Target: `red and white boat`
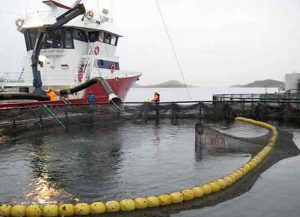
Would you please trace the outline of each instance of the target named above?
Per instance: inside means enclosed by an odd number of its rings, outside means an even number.
[[[46,32],[44,42],[40,51],[39,58],[40,63],[38,69],[40,72],[44,90],[49,88],[58,90],[75,87],[95,77],[101,77],[105,79],[110,86],[114,94],[123,101],[131,87],[140,77],[142,73],[126,72],[120,69],[119,57],[115,55],[118,44],[122,36],[116,31],[111,17],[106,9],[102,9],[102,14],[97,15],[92,11],[87,11],[85,15],[78,16],[62,26],[56,29]],[[31,93],[33,89],[32,56],[33,50],[39,33],[45,25],[56,23],[56,18],[68,11],[71,7],[64,5],[57,1],[51,0],[46,0],[42,2],[49,6],[50,10],[46,12],[40,12],[28,13],[26,18],[19,18],[16,22],[18,30],[24,35],[27,51],[22,72],[13,78],[12,75],[2,79],[2,88],[13,88],[21,92]],[[68,96],[68,100],[73,104],[86,104],[87,92],[92,91],[96,98],[96,103],[108,103],[109,97],[101,85],[96,83],[77,93]],[[40,104],[46,102],[30,101],[25,102],[11,103],[9,107],[14,106]],[[58,96],[56,101],[50,102],[58,104],[64,103]],[[8,106],[7,102],[0,105],[2,108]],[[80,3],[77,0],[75,4]]]

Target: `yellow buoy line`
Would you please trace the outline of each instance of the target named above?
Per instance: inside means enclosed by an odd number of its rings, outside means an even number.
[[[249,123],[266,128],[272,131],[272,135],[267,144],[260,152],[253,157],[245,164],[228,175],[216,180],[188,189],[176,192],[166,194],[162,194],[158,196],[151,196],[143,198],[125,199],[119,201],[113,200],[105,203],[101,202],[70,204],[32,204],[28,205],[22,204],[13,205],[7,204],[0,205],[0,216],[25,217],[46,217],[69,216],[78,215],[82,216],[85,215],[102,214],[108,212],[130,211],[175,204],[201,197],[214,193],[227,188],[232,185],[252,170],[266,158],[271,151],[277,139],[278,133],[275,127],[266,123],[242,117],[237,117],[235,120]]]

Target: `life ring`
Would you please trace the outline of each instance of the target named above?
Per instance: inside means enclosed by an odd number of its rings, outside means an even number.
[[[23,25],[24,23],[24,19],[20,18],[16,20],[15,23],[19,30]]]
[[[110,69],[111,69],[111,73],[113,73],[115,71],[116,67],[116,65],[115,64],[111,64]]]
[[[82,71],[78,71],[78,73],[77,78],[79,82],[81,82],[84,76],[84,72]]]
[[[90,10],[91,11],[88,11],[86,15],[87,19],[89,19],[89,20],[93,18],[94,16],[94,12]]]
[[[98,46],[97,45],[94,49],[94,54],[97,55],[99,54],[100,50]]]

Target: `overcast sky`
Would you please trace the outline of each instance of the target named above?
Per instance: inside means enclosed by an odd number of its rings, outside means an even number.
[[[256,80],[269,78],[283,80],[284,74],[294,71],[300,72],[300,0],[175,0],[158,0],[177,55],[187,83],[200,86],[227,86],[240,83],[242,84]],[[92,8],[97,12],[97,1],[101,8],[106,7],[112,11],[116,25],[124,36],[119,42],[118,51],[121,66],[123,70],[143,72],[140,84],[152,84],[172,79],[182,81],[182,79],[155,0],[83,0],[88,9]],[[20,71],[22,64],[22,57],[25,52],[25,44],[23,36],[16,29],[14,23],[16,18],[26,14],[26,10],[36,9],[41,10],[48,10],[41,0],[7,0],[2,5],[0,11],[0,44],[1,48],[0,55],[0,72],[7,71]],[[74,1],[66,0],[60,2],[70,5]]]

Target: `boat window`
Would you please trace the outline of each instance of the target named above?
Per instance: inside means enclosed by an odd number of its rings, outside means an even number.
[[[47,31],[46,33],[45,40],[42,46],[42,49],[56,48],[60,48],[73,49],[74,47],[72,36],[72,29],[70,28],[61,28],[63,29]],[[36,28],[34,29],[25,30],[24,32],[24,36],[25,38],[27,51],[32,50],[33,50],[38,34],[41,30],[40,28]]]
[[[38,34],[40,31],[40,29],[36,28],[32,29],[29,29],[28,34],[29,34],[29,38],[30,40],[29,41],[31,50],[34,48],[35,44]]]
[[[64,48],[69,49],[70,49],[74,48],[73,44],[72,33],[72,29],[66,28],[64,31],[65,35],[64,33]]]
[[[87,37],[84,31],[76,29],[74,29],[73,32],[73,39],[81,41],[88,42]]]
[[[99,42],[103,42],[104,36],[104,32],[99,32],[98,40]]]
[[[115,69],[118,70],[120,70],[119,66],[120,68],[120,66],[118,62],[109,61],[107,60],[97,59],[96,62],[96,66],[98,66],[98,68],[108,69],[112,69],[111,68],[113,64],[115,65]]]
[[[109,33],[105,33],[105,43],[110,44],[111,42],[111,34]]]
[[[52,30],[47,32],[46,41],[46,48],[62,48],[63,46],[62,39],[62,35],[60,30]]]
[[[26,45],[26,47],[27,51],[32,50],[32,48],[30,44],[30,39],[28,30],[26,30],[25,29],[24,34]]]
[[[115,46],[116,46],[117,38],[115,35],[112,35],[111,40],[111,44]]]
[[[89,35],[89,40],[90,42],[94,42],[98,40],[98,32],[90,32]]]

